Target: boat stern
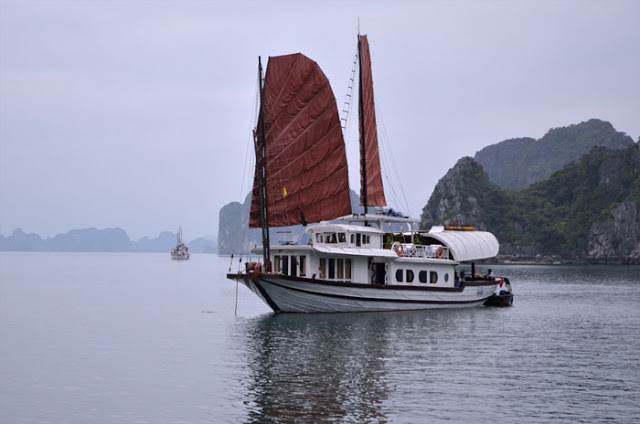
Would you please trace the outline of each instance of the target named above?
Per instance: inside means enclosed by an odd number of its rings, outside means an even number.
[[[509,279],[505,277],[496,277],[496,281],[499,283],[494,294],[484,303],[485,306],[508,307],[513,305],[513,297],[514,297],[511,285]]]

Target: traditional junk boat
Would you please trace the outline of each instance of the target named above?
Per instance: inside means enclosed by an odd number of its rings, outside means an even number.
[[[476,274],[473,261],[495,257],[500,244],[490,232],[435,228],[428,231],[413,231],[412,226],[417,220],[384,212],[386,201],[381,175],[370,56],[367,35],[358,35],[359,81],[359,118],[361,189],[360,200],[365,213],[352,215],[344,138],[335,99],[328,80],[317,63],[300,53],[270,57],[263,80],[260,59],[258,64],[260,100],[258,121],[254,134],[256,161],[249,226],[262,228],[262,263],[247,263],[244,272],[227,274],[227,278],[242,282],[276,312],[338,312],[412,310],[478,306],[507,290],[508,280]],[[269,228],[303,224],[309,237],[309,244],[285,244],[271,246]],[[466,275],[462,267],[463,262],[471,262],[471,272]],[[384,231],[391,226],[397,228],[405,225],[408,231]]]
[[[182,234],[182,230],[180,225],[177,232],[177,238],[176,247],[171,250],[171,258],[174,260],[188,260],[190,257],[189,249],[183,241]]]

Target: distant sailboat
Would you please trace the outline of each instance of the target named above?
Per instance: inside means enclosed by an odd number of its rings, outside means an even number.
[[[174,260],[188,260],[190,257],[189,249],[183,241],[182,234],[182,230],[180,226],[179,226],[177,234],[177,243],[175,248],[171,252],[171,258]]]
[[[496,296],[509,280],[475,273],[474,261],[497,256],[499,245],[492,233],[465,228],[463,232],[436,227],[428,231],[414,231],[411,224],[418,221],[383,209],[386,205],[379,155],[369,43],[366,35],[358,35],[360,164],[361,184],[360,202],[364,208],[364,214],[352,214],[345,147],[336,101],[326,76],[316,62],[299,53],[269,58],[265,78],[259,61],[260,106],[257,126],[254,132],[256,164],[249,226],[262,228],[262,263],[247,263],[245,272],[229,273],[228,278],[242,282],[276,312],[333,312],[407,310],[480,306]],[[270,246],[269,228],[307,223],[310,242],[303,245],[288,244]],[[385,224],[406,224],[406,232],[385,232]],[[471,262],[471,275],[466,275],[460,267],[461,262]]]

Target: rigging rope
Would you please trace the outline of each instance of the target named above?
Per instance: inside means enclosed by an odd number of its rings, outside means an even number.
[[[247,165],[249,153],[249,147],[252,143],[253,139],[253,130],[257,124],[258,115],[259,91],[258,83],[256,80],[255,85],[255,94],[253,106],[251,111],[251,115],[249,121],[252,122],[251,129],[252,130],[247,140],[245,148],[245,154],[240,188],[239,199],[240,203],[243,203],[244,201],[243,193],[245,192],[245,184],[247,169]]]
[[[341,122],[341,126],[344,132],[346,133],[349,116],[351,111],[355,81],[355,75],[357,66],[358,58],[358,54],[356,53],[353,61],[349,79],[347,85],[347,91],[341,112],[342,112]]]
[[[398,169],[393,152],[391,148],[386,145],[388,140],[390,143],[390,138],[387,132],[386,127],[384,120],[384,116],[380,102],[377,103],[378,108],[378,112],[379,120],[381,124],[382,128],[381,140],[380,145],[382,146],[382,150],[388,154],[391,159],[390,163],[392,170],[396,177],[400,192],[402,196],[403,204],[399,203],[401,207],[405,208],[406,214],[410,215],[409,204],[405,193],[403,187],[402,180],[399,174]],[[392,189],[393,191],[393,184]]]
[[[379,143],[386,166],[383,168],[390,168],[390,172],[383,172],[384,177],[388,183],[394,202],[399,208],[404,209],[409,215],[409,203],[402,186],[402,181],[398,171],[396,162],[390,147],[386,146],[386,141],[390,141],[384,122],[382,111],[379,102],[377,102],[378,115],[382,128],[382,132],[379,131]],[[355,55],[347,85],[347,90],[342,110],[341,123],[345,142],[349,142],[351,138],[351,127],[349,123],[353,101],[353,96],[359,59],[357,49]],[[390,174],[393,173],[399,186],[400,196],[397,192]]]

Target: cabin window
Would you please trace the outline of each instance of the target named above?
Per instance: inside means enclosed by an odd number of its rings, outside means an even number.
[[[403,282],[403,271],[402,269],[398,269],[395,274],[396,281],[399,282]]]
[[[275,255],[274,258],[274,272],[279,273],[281,270],[281,264],[280,262],[281,260],[279,255]]]
[[[321,243],[323,242],[322,235],[323,234],[317,233],[316,236],[316,242]]]
[[[351,280],[351,259],[345,259],[345,271],[344,269],[345,279],[347,280]]]
[[[345,233],[338,233],[338,242],[343,243],[347,242],[346,241],[346,237]]]
[[[305,276],[306,274],[306,256],[303,255],[299,257],[299,262],[300,274],[301,276]]]
[[[336,272],[335,262],[336,262],[335,258],[329,258],[328,261],[328,278],[331,279],[335,279],[335,270]]]
[[[414,272],[411,270],[407,270],[406,273],[406,282],[410,283],[413,282],[414,278]]]
[[[297,258],[296,256],[292,255],[291,258],[291,270],[290,275],[295,276],[297,276],[298,267]]]
[[[351,244],[355,244],[355,234],[350,234],[350,242]]]
[[[419,272],[419,279],[420,283],[427,283],[427,271],[423,271],[425,270]]]
[[[430,274],[430,283],[432,284],[436,284],[438,280],[438,276],[437,272],[433,271],[431,271]]]
[[[320,258],[319,261],[319,275],[321,279],[327,278],[326,277],[326,258]]]
[[[342,259],[337,259],[337,279],[341,280],[344,279],[344,260]]]
[[[361,234],[357,233],[359,234],[356,234],[356,246],[361,246]]]
[[[286,275],[289,275],[289,260],[288,256],[284,255],[283,257],[282,255],[282,273]]]
[[[449,273],[445,273],[444,276],[444,281],[447,282],[449,281]]]

